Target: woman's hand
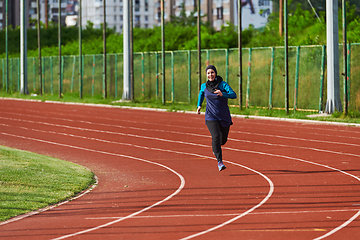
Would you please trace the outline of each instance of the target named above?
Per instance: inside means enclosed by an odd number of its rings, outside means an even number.
[[[217,94],[217,95],[222,97],[223,95],[221,91],[222,90],[215,90],[214,93]]]
[[[197,113],[200,114],[201,107],[200,105],[197,109]]]

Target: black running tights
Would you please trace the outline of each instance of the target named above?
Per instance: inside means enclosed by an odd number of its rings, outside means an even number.
[[[222,161],[222,152],[221,145],[224,145],[227,141],[230,126],[226,127],[222,127],[219,121],[206,121],[206,124],[211,134],[212,138],[212,149],[217,161]]]

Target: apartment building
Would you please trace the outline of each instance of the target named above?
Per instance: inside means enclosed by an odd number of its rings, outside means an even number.
[[[222,25],[226,25],[228,21],[229,22],[233,22],[234,16],[233,10],[234,0],[200,0],[200,15],[204,17],[202,17],[202,21],[209,21],[214,28],[218,30],[220,29]],[[186,15],[189,16],[192,12],[197,10],[198,0],[164,0],[164,21],[171,21],[171,16],[179,16],[181,11],[185,8]],[[161,14],[161,0],[155,0],[156,12],[154,17],[156,21],[157,25],[159,25],[161,20],[160,18]],[[196,11],[195,16],[198,16]]]
[[[133,27],[149,28],[154,26],[154,20],[153,16],[155,7],[154,8],[153,0],[133,0]],[[82,25],[86,26],[87,22],[89,21],[93,23],[95,28],[99,28],[103,22],[103,7],[104,5],[103,0],[82,0]],[[123,24],[123,1],[127,0],[106,0],[106,23],[109,28],[114,28],[118,32],[122,32]]]
[[[20,0],[8,0],[8,25],[13,28],[20,25]],[[0,30],[1,30],[5,29],[6,23],[6,1],[4,0],[0,0]],[[36,0],[25,0],[26,7],[27,13],[26,18],[27,16],[27,21],[25,22],[29,23],[29,19],[32,12],[35,11],[32,6],[33,6],[33,2],[36,2]]]
[[[8,24],[13,27],[20,25],[20,15],[21,17],[20,8],[20,4],[21,4],[20,0],[8,0]],[[26,7],[26,18],[27,18],[26,22],[28,27],[34,27],[36,21],[31,20],[37,20],[37,0],[24,0]],[[58,6],[59,0],[48,0],[48,20],[57,23],[58,21],[58,11],[59,13]],[[0,29],[4,29],[5,25],[5,13],[6,11],[5,0],[0,0]],[[62,25],[65,25],[65,18],[67,14],[66,10],[69,0],[61,0],[61,21]],[[45,0],[40,0],[40,17],[41,22],[45,22]]]
[[[77,0],[73,1],[74,0],[47,0],[47,5],[48,3],[47,10],[48,21],[58,24],[59,13],[60,11],[60,15],[61,25],[65,27],[65,19],[67,15],[67,8],[68,4],[73,2],[77,2]],[[45,0],[41,0],[40,5],[40,21],[45,24]],[[60,10],[59,12],[59,1],[61,1]],[[37,19],[37,16],[32,17],[36,19]]]
[[[238,21],[237,6],[238,0],[200,0],[200,15],[203,16],[202,21],[209,21],[211,25],[217,30],[220,30],[222,25],[226,25],[229,23],[233,23],[236,27]],[[243,28],[246,28],[252,25],[256,28],[266,26],[267,18],[272,11],[272,0],[241,0],[242,4],[242,16]],[[189,16],[191,12],[197,9],[198,0],[164,0],[164,8],[165,12],[164,17],[165,21],[170,21],[170,15],[179,16],[181,11],[185,8],[185,13]],[[156,9],[155,20],[159,19],[161,13],[160,0],[155,0],[157,8]],[[158,24],[161,21],[157,21]]]

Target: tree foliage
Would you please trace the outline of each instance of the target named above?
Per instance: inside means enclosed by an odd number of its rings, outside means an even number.
[[[321,23],[312,10],[308,8],[308,4],[307,0],[294,0],[290,2],[288,22],[289,26],[289,45],[326,45],[326,33],[325,12],[320,10],[316,13],[320,16]],[[173,17],[171,22],[166,23],[165,28],[165,48],[167,51],[172,50],[190,50],[197,49],[197,28],[195,10],[188,17],[183,9],[178,17]],[[242,32],[242,41],[243,47],[255,47],[278,46],[284,45],[284,38],[279,36],[279,18],[278,13],[273,13],[269,18],[268,24],[263,29],[255,29],[251,26]],[[220,31],[216,31],[207,22],[201,22],[201,47],[204,49],[227,48],[234,48],[238,47],[238,38],[237,27],[230,23],[222,27]],[[147,29],[139,28],[134,28],[133,33],[134,45],[134,52],[161,51],[161,26]],[[88,22],[86,28],[82,31],[83,41],[83,54],[99,54],[103,53],[102,29],[98,29],[94,28],[92,23]],[[57,25],[50,25],[48,29],[41,28],[42,56],[58,55],[58,30]],[[62,30],[62,51],[63,55],[77,55],[79,47],[78,44],[78,27],[64,27]],[[348,42],[360,42],[360,17],[358,13],[357,5],[348,6],[347,11],[348,33]],[[112,29],[107,28],[107,53],[123,53],[123,36],[117,33]],[[20,56],[20,28],[9,29],[9,50],[11,58]],[[28,29],[28,57],[34,57],[38,56],[37,44],[37,29]],[[342,39],[341,7],[339,10],[339,39]],[[4,58],[5,44],[0,44],[0,58]],[[5,43],[5,31],[0,31],[0,42]],[[323,1],[318,1],[318,5]]]

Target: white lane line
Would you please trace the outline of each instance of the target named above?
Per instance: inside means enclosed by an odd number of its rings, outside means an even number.
[[[295,140],[306,141],[317,142],[331,144],[345,145],[354,146],[360,146],[359,144],[346,143],[340,142],[336,142],[320,140],[311,139],[301,138],[294,137],[290,137],[275,135],[268,134],[252,133],[240,131],[231,131],[233,132],[242,134],[255,135],[263,136],[268,137],[280,138],[287,139]]]
[[[13,118],[1,117],[0,118],[10,120],[22,122],[26,122],[30,123],[47,125],[48,126],[52,126],[66,128],[80,130],[98,132],[112,134],[145,138],[149,138],[150,137],[141,136],[133,134],[128,134],[116,132],[101,130],[93,129],[78,127],[74,127],[66,125],[59,124],[55,124],[44,122],[39,122],[28,120],[17,119]],[[260,144],[272,146],[288,147],[295,148],[305,149],[324,152],[329,152],[338,154],[343,155],[347,155],[351,156],[360,157],[360,155],[348,153],[337,152],[329,150],[325,150],[307,147],[295,146],[286,145],[260,142],[256,142],[247,140],[241,140],[233,138],[228,139],[231,140],[241,142]],[[161,132],[179,134],[193,136],[210,138],[212,136],[190,133],[185,133],[176,131],[154,130],[149,129],[132,127],[128,127],[128,129],[131,129],[143,131],[157,131]],[[336,144],[354,146],[360,146],[360,145],[347,143],[337,142],[332,142],[319,140],[315,140],[298,138],[292,138],[292,140],[296,140],[309,141],[319,142],[329,144]],[[127,128],[127,127],[112,125],[96,123],[96,125],[107,126],[112,127],[123,128]],[[287,138],[289,137],[278,136],[274,135],[258,134],[263,135],[281,138]],[[84,121],[83,123],[92,124],[94,123]],[[233,132],[239,132],[238,130]]]
[[[143,209],[133,213],[129,215],[107,223],[91,228],[71,234],[66,235],[53,239],[58,240],[63,239],[74,236],[89,232],[103,228],[124,220],[130,218],[148,210],[163,203],[176,195],[183,189],[185,185],[185,181],[184,177],[169,167],[162,164],[139,158],[122,154],[118,154],[101,151],[74,146],[66,144],[57,143],[44,140],[27,137],[0,132],[4,135],[15,137],[44,143],[66,147],[103,154],[120,157],[127,158],[152,164],[162,167],[172,172],[177,175],[181,179],[181,183],[177,190],[173,193],[162,200],[157,202],[154,204]]]
[[[248,214],[250,215],[262,215],[283,214],[303,214],[326,213],[347,212],[356,212],[360,211],[360,209],[344,209],[340,210],[323,210],[301,211],[288,211],[280,212],[282,211],[271,212],[273,211],[265,212],[252,212]],[[138,216],[133,217],[135,218],[143,219],[152,218],[172,218],[193,217],[226,217],[237,216],[239,215],[234,213],[232,214],[195,214],[173,215],[158,215]],[[93,220],[101,220],[112,219],[116,219],[119,217],[99,217],[95,218],[86,218],[84,219]]]
[[[270,186],[270,187],[269,191],[267,195],[260,203],[243,213],[238,215],[235,217],[226,221],[223,223],[213,227],[206,230],[186,237],[181,239],[182,240],[192,239],[193,238],[198,236],[203,235],[216,230],[237,220],[244,216],[248,215],[256,209],[263,205],[271,196],[274,190],[274,186],[272,181],[265,175],[257,171],[247,167],[243,165],[238,164],[230,161],[223,161],[225,162],[245,168],[256,173],[260,175],[267,180]]]
[[[342,229],[348,225],[358,217],[360,216],[360,211],[358,211],[354,216],[344,223],[336,228],[321,236],[313,239],[316,240],[320,240],[325,238],[329,236]]]
[[[274,190],[274,185],[273,183],[268,177],[261,173],[257,171],[243,165],[236,163],[228,161],[223,162],[242,167],[262,176],[264,178],[268,181],[270,188],[268,193],[266,197],[259,203],[255,206],[245,212],[241,214],[237,214],[237,216],[217,226],[207,230],[207,231],[199,233],[198,235],[200,235],[213,231],[226,225],[250,213],[261,206],[262,205],[270,198]],[[189,153],[170,150],[161,149],[157,148],[143,147],[138,145],[126,144],[136,147],[144,148],[154,150],[170,152],[181,154],[197,156],[200,157],[213,159],[212,157],[202,156],[203,155]],[[22,137],[22,138],[34,140],[42,142],[47,142],[47,141],[35,139],[24,137]],[[120,143],[104,140],[100,140],[109,143],[122,144],[126,145],[124,143]],[[110,223],[112,224],[120,221],[127,218],[121,218],[121,220],[116,220]],[[84,138],[97,141],[99,141],[99,139],[93,138]],[[195,145],[204,147],[208,147],[210,146],[204,145],[196,144]],[[87,232],[87,230],[85,230],[79,233],[79,234]],[[78,147],[73,147],[76,148],[82,149],[84,148]],[[108,226],[107,224],[104,224],[103,227]],[[62,238],[55,238],[56,240],[59,239],[64,239]],[[66,145],[64,144],[55,144],[58,145]],[[92,150],[91,151],[97,152],[99,151]],[[73,235],[65,235],[68,236],[75,236]],[[70,135],[73,137],[76,135]],[[12,135],[10,134],[4,134],[7,135]]]
[[[290,159],[293,160],[300,161],[316,165],[334,170],[342,173],[355,178],[359,181],[360,181],[360,179],[353,175],[345,172],[338,169],[334,168],[324,165],[304,160],[296,158],[289,157],[281,155],[265,153],[261,152],[252,151],[235,149],[231,148],[224,147],[224,149],[228,149],[229,150],[245,152],[272,156]],[[141,137],[146,139],[150,139],[168,142],[179,143],[198,146],[203,146],[208,147],[208,146],[197,144],[179,141],[170,140],[157,138],[146,137],[137,135],[129,134],[120,134],[122,135],[126,135],[136,137]],[[339,230],[347,225],[355,219],[351,218],[350,219],[340,226],[333,230],[337,230],[335,232]],[[116,133],[107,131],[96,130],[90,129],[87,131],[97,131],[114,134],[118,134],[120,133]],[[62,127],[66,127],[76,129],[80,129],[87,130],[82,128],[70,127],[65,125],[61,125]],[[354,216],[358,216],[358,214],[360,214],[360,210],[359,213],[355,214]],[[48,123],[46,123],[46,125],[51,125]]]

